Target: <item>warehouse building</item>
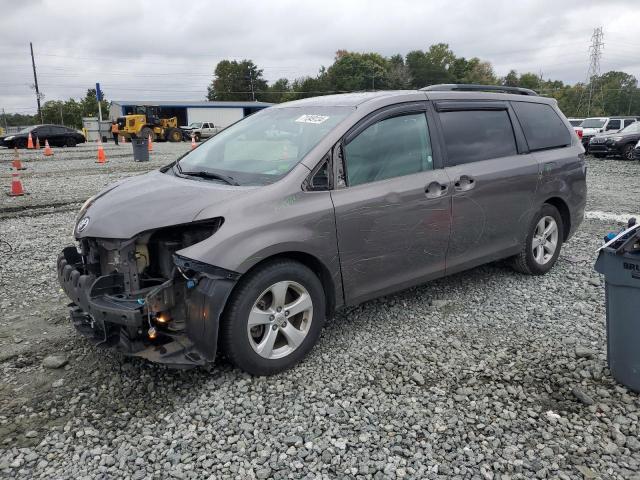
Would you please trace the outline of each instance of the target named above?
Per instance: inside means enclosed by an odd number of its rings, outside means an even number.
[[[217,126],[225,127],[255,112],[268,107],[273,104],[264,102],[206,101],[111,101],[109,115],[111,121],[125,115],[136,113],[136,108],[140,106],[159,106],[161,118],[177,117],[179,126],[185,126],[195,122],[212,122]]]

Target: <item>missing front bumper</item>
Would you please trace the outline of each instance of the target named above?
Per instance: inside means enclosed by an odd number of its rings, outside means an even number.
[[[89,273],[82,263],[82,258],[74,247],[66,247],[58,258],[57,266],[58,276],[61,286],[72,301],[70,312],[71,321],[79,332],[97,346],[112,348],[126,355],[141,357],[154,362],[179,367],[205,365],[214,361],[216,356],[219,321],[228,297],[238,277],[234,275],[199,272],[199,279],[182,298],[185,307],[180,309],[184,318],[179,319],[184,328],[178,331],[159,328],[157,338],[150,338],[147,334],[150,326],[145,304],[124,291],[123,283],[117,274],[98,276]]]

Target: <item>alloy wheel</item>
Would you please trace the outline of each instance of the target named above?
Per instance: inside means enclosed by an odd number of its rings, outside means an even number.
[[[544,216],[538,222],[535,229],[532,241],[532,247],[533,257],[536,262],[541,265],[545,265],[547,263],[554,257],[558,244],[558,226],[554,218],[550,216]]]
[[[309,292],[299,283],[291,281],[279,281],[262,292],[254,304],[248,317],[247,328],[250,343],[254,351],[263,358],[274,359],[286,357],[300,346],[308,334],[313,318],[313,303]]]

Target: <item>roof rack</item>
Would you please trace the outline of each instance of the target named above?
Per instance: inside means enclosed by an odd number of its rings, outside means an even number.
[[[489,85],[471,84],[438,84],[421,88],[420,91],[480,91],[502,93],[508,93],[533,96],[539,96],[536,92],[530,89],[517,87]]]

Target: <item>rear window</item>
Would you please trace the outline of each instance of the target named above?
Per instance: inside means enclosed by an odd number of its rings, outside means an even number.
[[[443,112],[439,113],[443,131],[449,165],[456,165],[489,159],[515,155],[517,152],[514,134],[507,110],[467,110]]]
[[[553,108],[549,105],[540,103],[512,102],[513,107],[518,117],[528,143],[530,150],[538,150],[563,147],[571,144],[571,135],[564,123]]]

